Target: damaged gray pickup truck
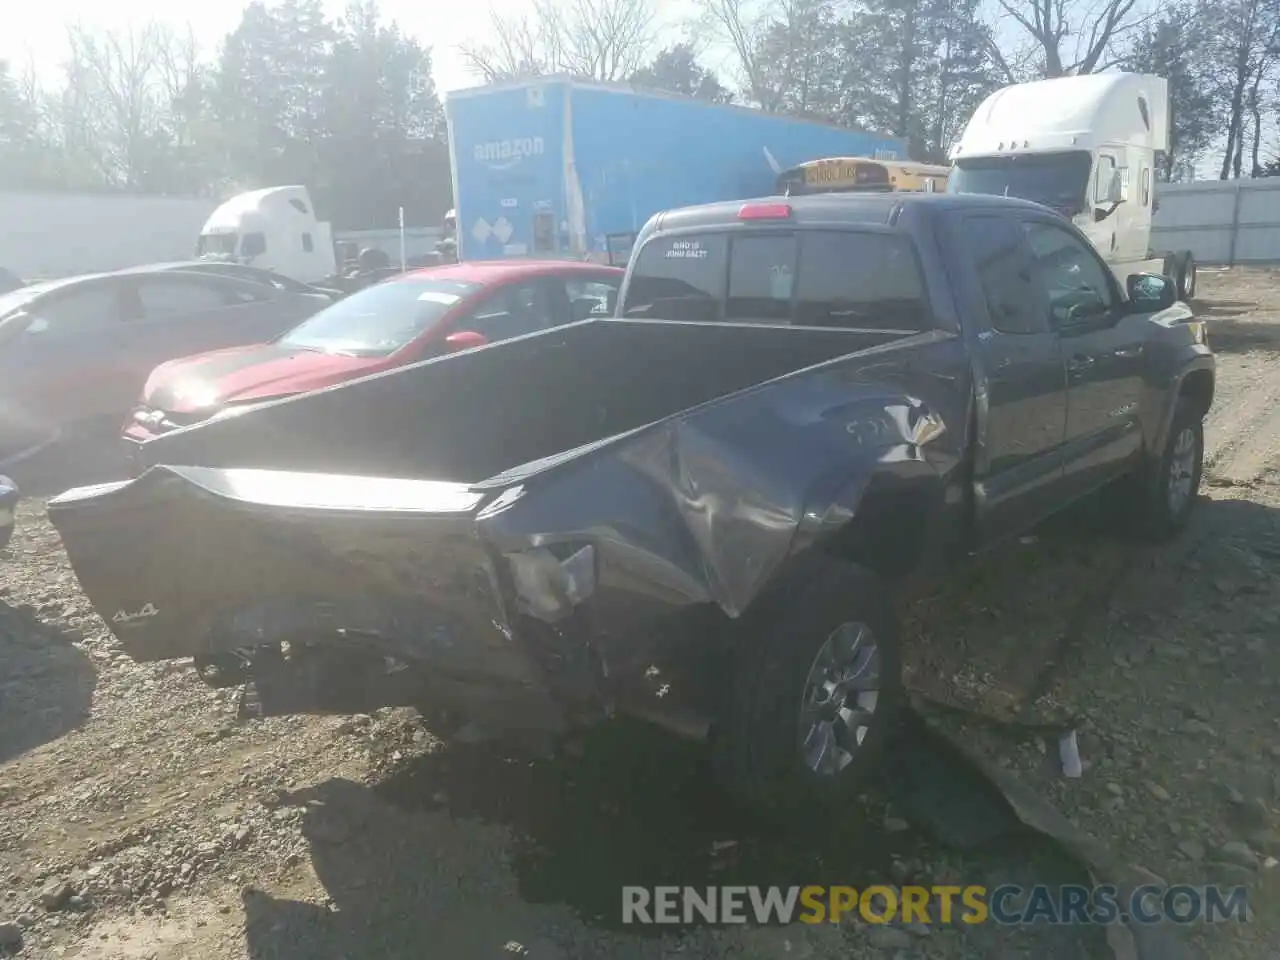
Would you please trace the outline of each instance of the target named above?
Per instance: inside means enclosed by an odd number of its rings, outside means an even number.
[[[838,797],[858,785],[884,743],[903,695],[895,597],[1105,486],[1127,505],[1121,513],[1149,536],[1169,536],[1181,527],[1195,503],[1215,368],[1204,330],[1166,277],[1133,275],[1124,290],[1085,238],[1051,210],[1008,198],[888,194],[775,198],[680,209],[655,216],[639,235],[614,317],[542,331],[177,430],[141,445],[135,480],[67,491],[48,505],[84,590],[129,654],[140,661],[192,657],[209,682],[244,685],[242,708],[260,713],[358,712],[389,704],[451,709],[498,728],[571,732],[618,712],[709,741],[711,755],[737,799],[766,812]]]

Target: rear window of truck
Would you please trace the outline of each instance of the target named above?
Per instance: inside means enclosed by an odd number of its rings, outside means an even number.
[[[737,322],[912,331],[928,329],[931,323],[923,279],[914,249],[906,235],[871,231],[803,230],[792,232],[714,232],[656,237],[646,243],[636,257],[619,315],[626,317],[699,322]]]

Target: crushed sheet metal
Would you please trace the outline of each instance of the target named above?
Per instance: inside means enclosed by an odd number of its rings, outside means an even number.
[[[1092,885],[1115,885],[1124,900],[1144,885],[1167,886],[1166,881],[1139,866],[1119,861],[1105,844],[1072,824],[1059,810],[1004,769],[988,761],[949,731],[947,724],[933,715],[929,702],[912,697],[913,707],[906,715],[907,734],[920,741],[911,749],[931,749],[947,761],[958,761],[969,773],[977,775],[998,796],[1021,825],[1053,841],[1061,851],[1088,872]],[[1199,960],[1200,954],[1186,941],[1177,927],[1168,923],[1150,925],[1121,923],[1106,926],[1107,945],[1116,960]],[[991,841],[991,836],[970,835],[967,842],[976,845]],[[954,835],[942,838],[959,846],[966,845],[965,837]]]

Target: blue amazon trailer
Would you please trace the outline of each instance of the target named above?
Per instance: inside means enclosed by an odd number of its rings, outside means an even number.
[[[459,259],[471,260],[531,256],[625,261],[633,237],[652,214],[673,207],[774,194],[778,173],[805,161],[833,155],[907,160],[906,142],[899,138],[663,93],[554,77],[454,91],[446,96]]]

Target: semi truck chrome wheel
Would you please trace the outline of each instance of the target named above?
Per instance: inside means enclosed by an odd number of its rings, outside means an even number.
[[[1194,298],[1196,292],[1197,278],[1197,267],[1193,258],[1188,257],[1182,271],[1181,300],[1189,302]]]
[[[862,622],[843,623],[827,637],[813,660],[806,679],[798,728],[802,739],[800,747],[805,766],[819,776],[831,776],[845,769],[859,750],[870,731],[878,701],[880,654],[871,630]]]

